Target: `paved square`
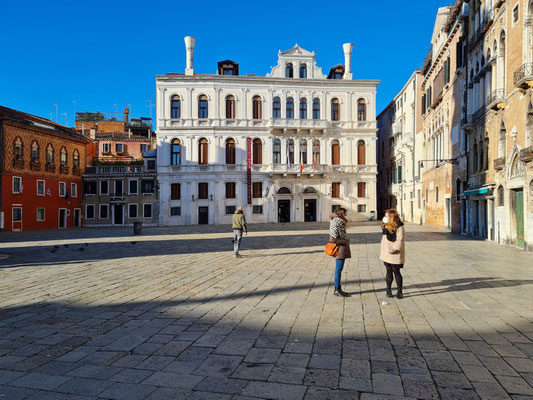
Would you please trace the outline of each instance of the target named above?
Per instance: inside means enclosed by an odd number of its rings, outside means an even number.
[[[10,256],[0,262],[0,397],[7,399],[380,399],[417,398],[422,399],[533,398],[533,253],[407,224],[407,261],[404,270],[404,300],[385,299],[384,269],[378,259],[380,232],[377,222],[350,225],[353,258],[347,262],[342,282],[353,297],[346,299],[333,296],[333,260],[322,252],[329,233],[326,224],[252,225],[250,236],[244,238],[243,259],[232,258],[231,230],[224,226],[200,226],[169,228],[146,228],[141,236],[131,236],[131,228],[86,229],[46,232],[0,233],[0,252]]]

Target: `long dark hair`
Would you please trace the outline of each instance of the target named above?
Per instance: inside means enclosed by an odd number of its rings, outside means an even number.
[[[347,214],[347,209],[340,207],[334,211],[334,215],[335,214],[344,221],[345,225],[347,225],[348,221],[348,220],[345,216],[346,212]]]

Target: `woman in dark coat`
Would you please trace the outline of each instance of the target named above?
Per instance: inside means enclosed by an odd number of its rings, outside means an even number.
[[[341,287],[341,275],[346,258],[351,258],[350,246],[349,239],[346,232],[346,228],[348,221],[346,217],[348,211],[344,208],[339,208],[329,217],[331,218],[330,227],[330,237],[329,242],[333,243],[339,247],[338,253],[336,257],[336,265],[334,279],[335,289],[334,293],[336,296],[349,297],[352,295],[343,291]]]

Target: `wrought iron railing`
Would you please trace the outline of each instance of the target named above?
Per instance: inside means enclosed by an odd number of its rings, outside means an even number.
[[[525,63],[519,68],[514,72],[514,85],[517,86],[523,82],[525,80],[529,79],[533,80],[533,63]]]
[[[479,40],[485,33],[489,25],[493,22],[494,18],[494,9],[490,9],[485,15],[483,20],[470,41],[468,42],[467,47],[469,51],[471,51]]]
[[[486,103],[489,107],[505,99],[505,90],[503,89],[496,89],[487,97],[487,101]]]

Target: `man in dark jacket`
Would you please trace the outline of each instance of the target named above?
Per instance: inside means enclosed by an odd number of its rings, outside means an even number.
[[[234,257],[239,258],[241,257],[239,253],[240,246],[242,238],[244,232],[245,236],[247,236],[247,227],[245,217],[243,213],[243,208],[239,207],[235,212],[233,216],[233,221],[232,226],[234,234]]]

